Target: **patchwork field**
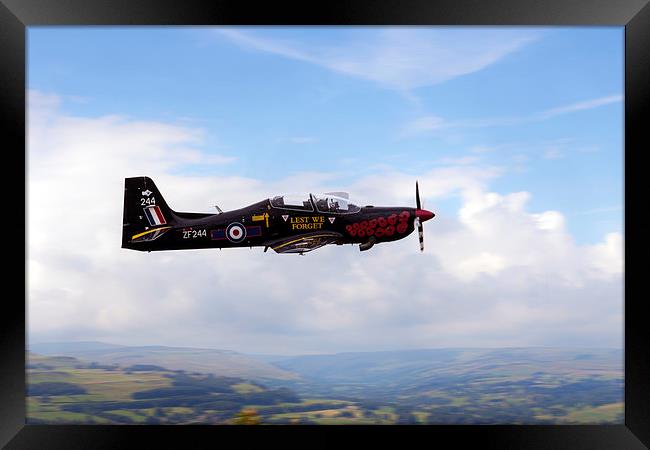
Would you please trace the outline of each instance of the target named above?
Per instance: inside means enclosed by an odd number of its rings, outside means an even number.
[[[385,352],[280,358],[260,366],[264,375],[277,371],[278,378],[225,376],[221,373],[171,369],[144,361],[130,365],[84,360],[71,357],[28,353],[27,379],[28,383],[27,411],[29,423],[209,424],[586,424],[623,424],[623,378],[621,351],[600,350],[502,349],[498,350],[476,350]],[[182,366],[182,349],[174,349],[175,367]],[[189,349],[190,368],[196,364],[196,352]],[[125,348],[119,354],[129,355]]]

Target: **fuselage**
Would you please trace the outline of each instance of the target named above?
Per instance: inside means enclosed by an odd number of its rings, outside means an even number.
[[[123,223],[122,228],[122,247],[146,252],[155,251],[212,248],[253,247],[271,248],[278,253],[305,253],[329,244],[358,244],[361,251],[367,250],[378,243],[394,241],[405,237],[412,233],[416,224],[421,232],[421,223],[433,217],[433,213],[419,208],[419,198],[416,194],[418,208],[402,207],[380,207],[370,206],[360,207],[350,202],[346,192],[334,192],[304,195],[286,194],[263,200],[240,209],[223,212],[218,208],[219,214],[178,212],[171,209],[152,180],[147,177],[125,178]]]
[[[414,221],[416,217],[416,209],[407,207],[387,207],[365,206],[356,212],[350,213],[322,212],[316,209],[309,211],[275,208],[268,199],[243,208],[217,214],[182,219],[182,223],[169,226],[163,235],[153,241],[130,244],[129,248],[145,251],[266,246],[271,242],[293,236],[298,239],[302,235],[317,232],[338,232],[343,236],[336,244],[362,244],[374,236],[375,243],[394,241],[405,237],[414,231]]]

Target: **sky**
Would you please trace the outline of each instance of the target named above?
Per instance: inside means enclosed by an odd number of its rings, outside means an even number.
[[[210,347],[253,353],[294,354],[446,347],[511,347],[516,346],[623,347],[623,49],[624,27],[29,27],[28,32],[28,193],[28,341],[98,340],[121,344]],[[144,175],[152,177],[173,210],[206,212],[235,209],[284,192],[348,191],[357,204],[413,206],[417,178],[424,207],[437,213],[425,226],[425,253],[420,253],[416,235],[360,253],[356,246],[327,246],[302,257],[245,249],[141,253],[120,248],[123,178]]]

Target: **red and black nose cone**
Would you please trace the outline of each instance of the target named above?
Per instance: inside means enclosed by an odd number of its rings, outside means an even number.
[[[435,215],[434,213],[427,210],[420,209],[416,209],[416,213],[415,211],[416,217],[417,217],[423,222],[428,220],[434,217]]]

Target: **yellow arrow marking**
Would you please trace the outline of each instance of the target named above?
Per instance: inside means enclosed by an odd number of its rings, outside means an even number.
[[[164,227],[152,229],[138,234],[132,236],[132,240],[147,234],[157,231],[171,228],[171,226],[167,226],[169,227]]]
[[[263,213],[265,214],[259,215],[253,215],[252,217],[252,221],[260,221],[265,220],[267,229],[269,227],[268,218],[269,216],[267,212]]]

